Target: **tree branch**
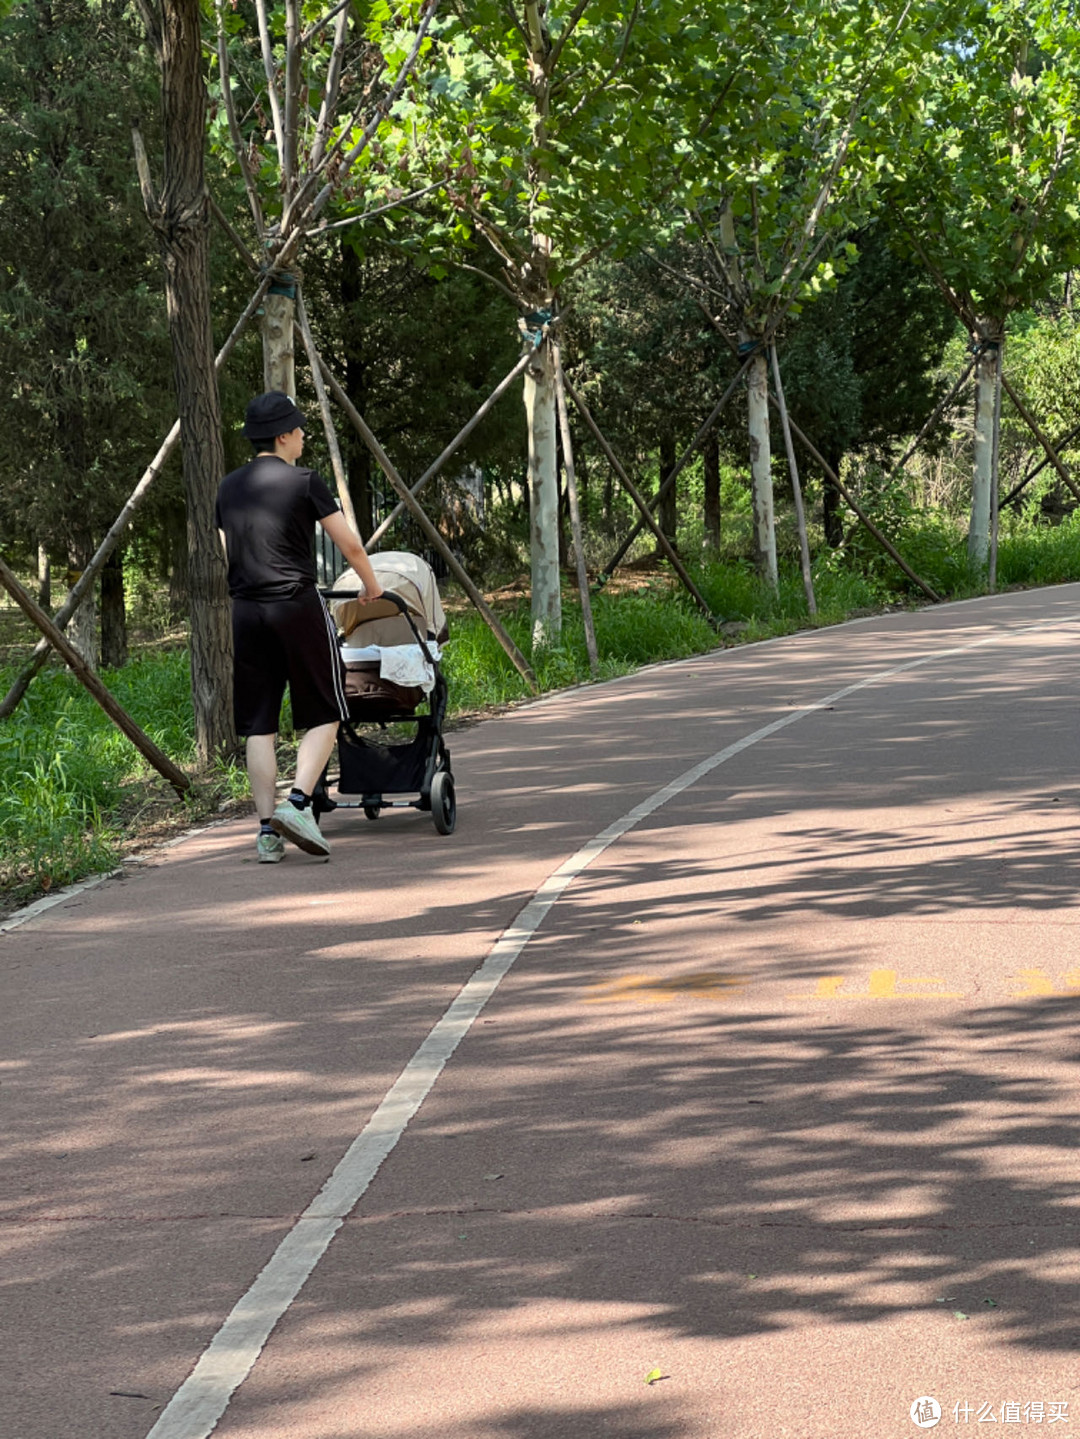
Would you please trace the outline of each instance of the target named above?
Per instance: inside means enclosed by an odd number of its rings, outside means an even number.
[[[285,171],[285,144],[280,103],[276,83],[276,68],[274,64],[269,29],[266,0],[254,0],[256,9],[263,65],[267,86],[267,91],[270,104],[279,166],[284,177]]]
[[[558,61],[560,55],[572,33],[576,28],[591,0],[578,0],[556,40],[551,47],[543,63],[544,72],[550,78]]]
[[[332,51],[327,73],[327,77],[308,164],[309,170],[317,169],[321,163],[326,147],[338,101],[344,55],[348,36],[350,15],[348,3],[339,8]]]
[[[261,242],[265,229],[265,224],[261,202],[249,162],[236,110],[232,89],[227,43],[227,36],[224,24],[224,0],[217,0],[218,34],[217,54],[222,97],[234,150],[240,168],[257,233]]]
[[[324,234],[372,219],[395,209],[402,208],[419,199],[445,186],[445,182],[441,180],[426,187],[403,196],[398,200],[357,214],[335,222],[325,222],[305,232],[307,238],[315,238]]]
[[[225,214],[212,195],[208,194],[209,207],[214,218],[229,238],[249,269],[254,273],[260,273],[260,266],[258,261],[251,252],[242,237]]]
[[[161,220],[161,204],[155,192],[144,142],[138,124],[132,127],[132,139],[138,179],[145,212],[152,226],[157,227]]]

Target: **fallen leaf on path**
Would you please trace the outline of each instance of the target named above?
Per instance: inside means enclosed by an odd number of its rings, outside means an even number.
[[[483,1178],[486,1181],[496,1181],[504,1177],[503,1173],[500,1172],[496,1173],[489,1173],[484,1175]]]
[[[984,1298],[982,1302],[986,1305],[993,1307],[997,1307],[997,1303],[994,1299],[990,1298]]]
[[[644,1384],[651,1385],[664,1377],[661,1367],[654,1367],[645,1377]]]
[[[968,1320],[969,1316],[965,1313],[961,1311],[954,1311],[954,1318],[960,1321]]]

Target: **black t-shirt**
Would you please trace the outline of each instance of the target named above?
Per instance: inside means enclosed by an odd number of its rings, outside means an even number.
[[[313,470],[294,466],[274,456],[260,456],[226,476],[219,488],[216,509],[216,524],[226,534],[229,592],[234,597],[265,599],[287,597],[316,584],[313,539],[315,522],[337,511],[336,502],[320,476]]]

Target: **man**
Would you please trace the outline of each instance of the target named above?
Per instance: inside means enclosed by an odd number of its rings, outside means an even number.
[[[348,717],[341,661],[334,628],[315,582],[314,525],[319,523],[363,581],[366,602],[382,594],[361,541],[353,534],[319,474],[297,465],[304,445],[305,418],[285,393],[269,392],[253,399],[246,409],[244,432],[257,451],[253,461],[226,476],[219,489],[216,516],[227,556],[234,636],[234,710],[237,733],[246,739],[246,764],[260,825],[256,846],[259,862],[272,863],[283,859],[285,837],[308,853],[328,857],[330,848],[311,812],[311,797],[334,746],[340,721]],[[287,800],[276,806],[276,741],[286,682],[289,686],[294,726],[305,733],[299,747],[294,787]]]

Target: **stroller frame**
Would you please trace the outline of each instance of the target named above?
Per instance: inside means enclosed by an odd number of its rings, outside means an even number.
[[[358,794],[356,799],[331,798],[329,766],[324,770],[311,800],[315,820],[336,809],[362,809],[367,819],[375,822],[384,809],[409,808],[431,813],[436,830],[445,836],[453,832],[456,822],[456,796],[449,751],[442,734],[448,695],[445,677],[415,622],[404,598],[392,590],[383,590],[383,597],[395,606],[406,621],[425,658],[434,671],[435,683],[428,697],[428,713],[387,707],[371,720],[385,730],[392,723],[415,724],[416,736],[408,742],[380,744],[359,734],[356,727],[364,719],[353,716],[341,723],[338,741],[339,771],[335,779],[340,794],[343,779],[350,784],[345,794]],[[417,798],[385,798],[383,793],[406,794],[417,791]],[[355,598],[354,593],[340,594],[324,591],[325,598]]]

